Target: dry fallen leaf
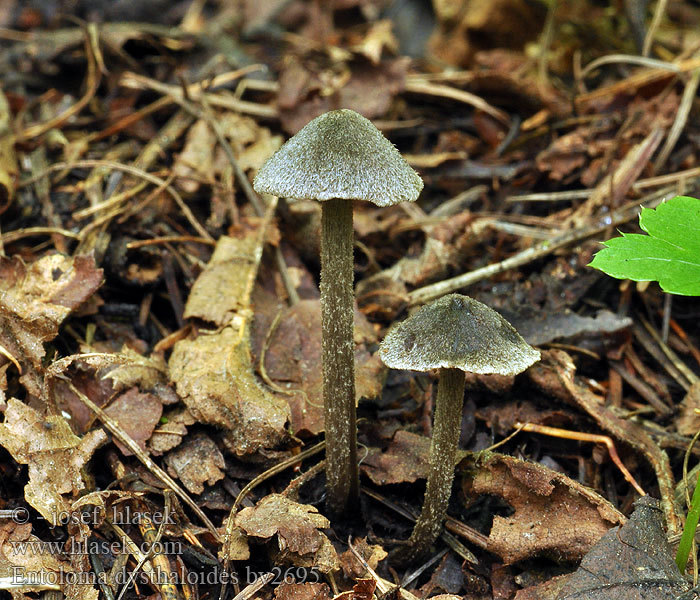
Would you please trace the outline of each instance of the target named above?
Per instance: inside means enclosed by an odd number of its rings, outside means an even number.
[[[365,538],[360,538],[353,541],[353,548],[373,570],[376,570],[380,562],[386,558],[388,554],[380,545],[374,544],[369,544]],[[348,549],[340,555],[341,568],[346,577],[350,579],[359,579],[369,575],[365,566],[358,559],[352,551]]]
[[[332,597],[329,586],[325,583],[315,582],[295,583],[284,581],[276,587],[274,592],[275,600],[331,600]]]
[[[298,503],[278,494],[272,494],[265,497],[254,507],[242,509],[236,516],[235,522],[248,536],[267,539],[277,536],[277,546],[281,559],[296,565],[314,567],[325,573],[335,569],[339,566],[338,557],[329,539],[320,530],[330,526],[328,519],[319,513],[315,507]]]
[[[45,256],[30,264],[26,264],[18,257],[0,257],[0,347],[17,361],[23,371],[21,379],[28,392],[37,397],[42,397],[42,360],[45,354],[43,343],[52,339],[57,335],[59,326],[70,313],[88,299],[103,282],[103,272],[95,266],[94,258],[90,256],[69,257],[54,254]]]
[[[286,400],[290,405],[292,433],[296,435],[301,432],[316,434],[323,431],[324,420],[322,390],[322,371],[319,367],[321,360],[321,313],[319,300],[302,300],[294,306],[283,311],[266,344],[264,363],[266,374],[275,385],[271,390],[277,398]],[[355,318],[356,340],[355,362],[356,366],[356,400],[377,398],[381,390],[386,369],[376,355],[370,355],[365,345],[376,340],[371,327],[363,315],[356,312]],[[264,345],[260,341],[256,346]]]
[[[578,561],[611,527],[625,523],[625,518],[609,502],[587,487],[542,465],[490,452],[483,455],[470,469],[470,476],[464,479],[463,492],[470,497],[488,494],[502,498],[513,507],[514,513],[508,517],[495,516],[489,536],[488,549],[502,558],[505,564],[511,564],[524,559],[545,555],[557,561]]]
[[[222,470],[225,466],[224,457],[209,436],[203,433],[198,433],[189,437],[175,450],[166,455],[165,460],[170,474],[180,479],[184,485],[191,493],[200,494],[204,491],[204,483],[211,485],[225,477]]]
[[[194,339],[186,339],[176,343],[169,361],[170,377],[189,411],[199,422],[214,425],[224,430],[223,440],[231,452],[240,455],[252,453],[261,448],[271,448],[279,445],[287,435],[285,425],[289,419],[289,409],[285,400],[275,397],[259,383],[253,372],[249,344],[250,295],[257,273],[267,228],[264,221],[242,230],[237,238],[221,237],[209,263],[193,285],[185,310],[185,317],[201,319],[216,324],[221,329],[209,334],[202,332]]]
[[[134,387],[119,395],[109,406],[104,409],[106,414],[117,422],[124,432],[140,446],[145,451],[147,441],[151,436],[162,415],[162,404],[154,394],[141,392],[138,387]],[[115,439],[114,442],[124,456],[129,456],[133,453],[125,447],[122,443]]]
[[[188,410],[200,423],[214,425],[223,429],[223,440],[231,452],[240,455],[252,453],[261,448],[277,447],[287,436],[285,425],[289,418],[289,407],[285,401],[274,396],[261,386],[253,374],[247,345],[241,342],[237,332],[228,327],[218,333],[210,335],[200,335],[194,340],[184,340],[176,344],[169,362],[171,377]]]
[[[32,523],[19,524],[8,520],[0,524],[0,589],[7,589],[15,592],[65,589],[65,583],[76,574],[70,563],[60,556],[61,552],[54,549],[32,533]],[[86,584],[85,588],[92,588]]]
[[[25,498],[50,524],[57,525],[70,508],[72,499],[87,488],[83,470],[97,448],[108,439],[101,428],[88,432],[82,439],[75,435],[64,418],[59,415],[42,416],[39,412],[16,399],[11,398],[5,413],[5,420],[0,426],[0,445],[6,448],[17,462],[29,466],[29,481],[25,487]]]
[[[431,439],[429,438],[399,429],[385,452],[372,451],[363,462],[361,467],[363,472],[377,485],[384,485],[400,483],[412,483],[419,479],[424,479],[428,476]],[[459,463],[467,453],[463,451],[458,451],[455,464]]]

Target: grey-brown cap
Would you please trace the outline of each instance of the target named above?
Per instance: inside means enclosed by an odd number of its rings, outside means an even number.
[[[415,201],[423,187],[422,179],[407,163],[396,149],[369,120],[352,110],[342,109],[323,114],[310,122],[280,148],[262,167],[256,177],[253,184],[255,191],[283,197],[322,200],[338,198],[370,201],[379,206],[388,206],[406,201]]]
[[[379,354],[384,363],[391,368],[424,371],[439,368],[457,368],[471,373],[511,375],[518,374],[540,359],[540,353],[525,342],[511,324],[491,308],[469,297],[451,293],[420,308],[405,320],[393,326],[380,345]]]

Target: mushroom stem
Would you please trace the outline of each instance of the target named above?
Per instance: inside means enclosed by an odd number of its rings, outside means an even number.
[[[461,428],[465,376],[462,370],[455,368],[441,368],[439,374],[438,392],[436,400],[433,431],[430,454],[430,466],[422,510],[407,544],[407,559],[413,561],[426,554],[437,539],[441,531],[451,493],[454,476],[455,460]]]
[[[357,504],[359,485],[357,448],[354,361],[353,230],[352,202],[344,199],[332,199],[322,203],[321,276],[322,337],[323,392],[325,415],[327,502],[329,510],[336,515],[346,514]]]

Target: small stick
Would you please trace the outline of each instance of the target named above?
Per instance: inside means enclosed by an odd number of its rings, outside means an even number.
[[[626,479],[641,496],[645,496],[646,492],[639,485],[620,459],[615,447],[614,443],[609,436],[573,431],[547,426],[528,423],[522,423],[516,422],[514,427],[520,427],[522,431],[526,431],[546,435],[553,437],[596,443],[602,443],[607,447],[610,457]]]

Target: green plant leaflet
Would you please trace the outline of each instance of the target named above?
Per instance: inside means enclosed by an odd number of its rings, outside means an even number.
[[[623,234],[604,243],[606,247],[597,253],[589,265],[613,277],[638,281],[657,281],[665,292],[682,295],[700,296],[700,200],[692,197],[678,196],[654,209],[642,209],[639,220],[640,228],[648,234]]]

